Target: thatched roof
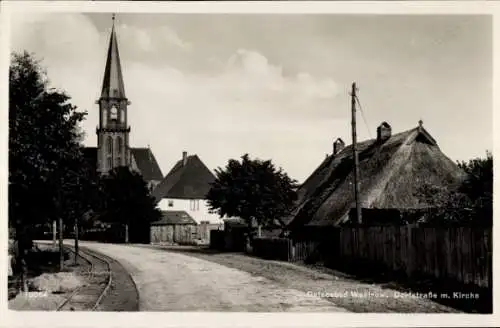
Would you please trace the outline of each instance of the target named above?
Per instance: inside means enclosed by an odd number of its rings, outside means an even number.
[[[463,173],[456,164],[443,154],[434,139],[422,126],[401,133],[395,134],[384,140],[372,139],[358,143],[358,147],[361,208],[421,208],[429,205],[424,202],[423,197],[418,197],[417,191],[424,183],[428,183],[455,188],[463,177]],[[328,156],[306,181],[301,186],[298,191],[298,199],[292,215],[287,219],[290,228],[306,225],[336,225],[347,220],[349,210],[354,207],[353,166],[352,144],[338,153]]]

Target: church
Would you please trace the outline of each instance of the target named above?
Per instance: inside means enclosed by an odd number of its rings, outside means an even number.
[[[119,54],[117,37],[115,29],[113,15],[113,24],[109,44],[100,98],[95,102],[99,107],[99,123],[96,129],[97,139],[97,147],[86,147],[84,151],[85,158],[93,165],[100,174],[105,174],[118,166],[128,166],[133,170],[141,174],[151,190],[162,181],[163,176],[151,148],[130,147],[130,136],[131,128],[128,124],[128,106],[132,104],[126,96]]]

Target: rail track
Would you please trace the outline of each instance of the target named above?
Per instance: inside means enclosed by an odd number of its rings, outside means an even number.
[[[112,272],[110,262],[106,259],[93,252],[80,248],[78,254],[80,258],[89,263],[89,269],[87,270],[86,277],[87,283],[78,288],[74,291],[57,307],[56,311],[94,311],[98,310],[100,303],[112,284]],[[75,252],[73,248],[68,246],[64,247],[74,253]]]

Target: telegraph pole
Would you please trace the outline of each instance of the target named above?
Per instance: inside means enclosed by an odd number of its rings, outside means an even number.
[[[64,267],[64,261],[63,230],[64,230],[63,223],[62,203],[60,202],[62,201],[61,196],[61,192],[59,188],[57,191],[57,213],[59,217],[58,219],[59,223],[59,243],[60,263],[60,271],[63,271]]]
[[[55,219],[54,218],[52,226],[53,240],[53,247],[55,248],[57,245],[57,220]]]
[[[357,90],[355,81],[352,85],[351,99],[352,123],[352,138],[354,166],[354,189],[356,209],[356,213],[357,223],[360,224],[362,223],[361,210],[359,199],[359,162],[357,148],[356,122],[356,92]]]

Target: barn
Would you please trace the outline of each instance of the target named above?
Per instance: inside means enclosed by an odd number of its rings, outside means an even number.
[[[152,244],[169,244],[190,245],[195,244],[198,232],[198,224],[186,211],[162,211],[162,219],[158,221],[151,223],[150,232],[150,240]]]

